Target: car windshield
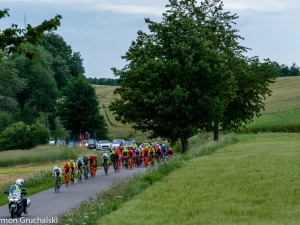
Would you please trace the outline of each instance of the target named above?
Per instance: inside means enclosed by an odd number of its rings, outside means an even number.
[[[101,140],[98,142],[103,143],[109,143],[109,141],[107,140]]]
[[[133,141],[127,141],[126,140],[125,145],[127,145],[129,146],[133,144]]]
[[[88,139],[87,142],[90,143],[95,143],[95,140],[93,139]]]
[[[121,144],[122,140],[113,140],[113,144]]]

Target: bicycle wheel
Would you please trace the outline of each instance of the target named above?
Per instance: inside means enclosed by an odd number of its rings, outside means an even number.
[[[74,173],[71,173],[70,181],[71,185],[74,184],[75,178]]]

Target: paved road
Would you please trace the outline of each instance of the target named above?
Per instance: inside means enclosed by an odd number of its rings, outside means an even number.
[[[22,214],[22,217],[17,219],[11,219],[10,216],[7,205],[0,207],[0,224],[48,224],[55,223],[58,215],[70,209],[70,206],[74,206],[79,203],[90,198],[94,198],[95,194],[108,189],[112,185],[116,182],[132,176],[133,174],[146,171],[144,167],[139,168],[135,168],[131,170],[122,169],[117,173],[112,172],[113,168],[110,166],[110,172],[108,176],[105,175],[103,169],[97,171],[97,175],[93,178],[78,184],[72,185],[69,187],[62,186],[59,193],[54,193],[54,188],[47,190],[41,192],[30,196],[31,201],[31,205],[28,209],[28,214],[26,215]],[[26,179],[25,183],[24,187],[26,187]]]

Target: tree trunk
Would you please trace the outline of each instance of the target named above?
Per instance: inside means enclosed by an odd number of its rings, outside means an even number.
[[[188,149],[188,138],[182,137],[181,140],[181,144],[182,148],[181,153],[183,154],[187,153]]]
[[[218,141],[219,139],[219,132],[218,125],[218,121],[216,118],[214,121],[214,127],[213,131],[214,135],[214,141]]]

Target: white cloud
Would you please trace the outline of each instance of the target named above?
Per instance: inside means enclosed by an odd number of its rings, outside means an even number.
[[[292,8],[299,4],[299,2],[295,0],[284,1],[282,0],[224,0],[224,8],[228,9],[239,10],[250,9],[260,11],[267,11],[272,12],[280,11]]]

